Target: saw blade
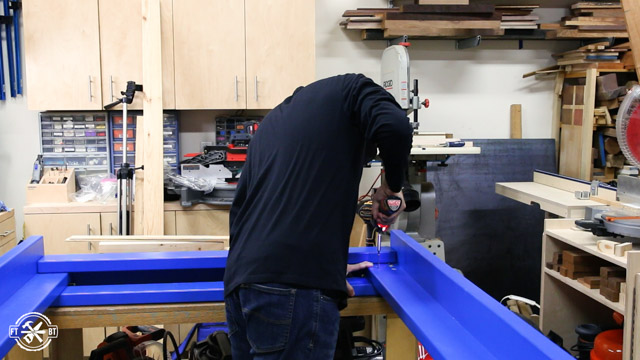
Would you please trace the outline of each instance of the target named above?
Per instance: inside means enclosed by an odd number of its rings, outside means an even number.
[[[625,157],[635,166],[640,166],[640,86],[636,85],[632,89],[626,96],[619,109],[618,116],[616,123],[616,130],[618,143]]]

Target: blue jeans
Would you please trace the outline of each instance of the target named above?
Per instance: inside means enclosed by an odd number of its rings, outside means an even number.
[[[296,289],[284,284],[243,284],[225,298],[225,305],[233,360],[328,360],[333,359],[337,341],[340,315],[336,301],[316,289]]]

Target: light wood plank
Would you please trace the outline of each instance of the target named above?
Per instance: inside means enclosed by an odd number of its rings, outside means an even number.
[[[512,104],[510,108],[510,138],[515,139],[522,139],[522,104]]]
[[[581,166],[581,145],[582,127],[580,126],[561,124],[560,143],[559,173],[563,175],[575,178],[581,178],[581,174],[580,170]]]
[[[593,121],[595,104],[596,90],[596,85],[597,69],[588,69],[586,72],[586,82],[584,92],[584,105],[581,136],[580,178],[589,181],[591,180],[593,163],[592,158]]]
[[[166,324],[180,324],[202,322],[216,322],[225,321],[224,302],[215,302],[211,303],[156,304],[103,306],[64,307],[50,308],[45,313],[54,324],[58,325],[60,329],[73,329],[98,326],[120,326],[124,324],[152,324],[160,322]],[[395,314],[383,298],[379,297],[355,297],[348,299],[348,307],[341,311],[341,316],[355,316],[377,314]]]
[[[162,50],[160,8],[160,0],[142,0],[142,53],[144,96],[144,163],[145,169],[144,194],[143,233],[149,235],[160,235],[164,233],[163,199],[164,184],[163,179],[163,152],[158,150],[163,148],[163,124]]]
[[[93,236],[76,235],[67,237],[66,241],[73,242],[102,241],[102,242],[115,241],[129,241],[152,242],[164,241],[167,242],[182,242],[186,241],[191,242],[221,242],[228,241],[229,236],[213,236],[191,235],[175,235],[171,236],[167,235],[159,235],[155,236],[151,235],[138,235],[120,236],[116,235],[112,236],[103,235]]]
[[[143,226],[144,218],[143,220],[144,212],[144,170],[139,169],[134,172],[134,202],[133,206],[134,210],[133,219],[133,234],[138,235],[142,235],[144,232]],[[138,164],[143,164],[144,160],[144,150],[145,146],[144,135],[144,131],[138,131],[136,134],[135,163]],[[136,120],[138,128],[144,129],[144,116],[138,116]],[[107,235],[104,232],[103,235]]]
[[[555,77],[554,96],[553,100],[552,129],[553,138],[555,139],[556,154],[556,164],[559,164],[560,146],[560,130],[562,103],[562,91],[564,84],[564,72],[558,72]]]
[[[163,85],[162,90],[163,94],[162,101],[164,109],[175,109],[175,75],[174,52],[173,8],[173,0],[160,0],[161,21],[162,63]]]

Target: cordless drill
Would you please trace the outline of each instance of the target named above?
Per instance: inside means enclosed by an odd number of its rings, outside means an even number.
[[[397,212],[401,208],[402,204],[402,199],[399,197],[394,195],[390,195],[380,204],[379,211],[385,215],[390,216]],[[378,255],[380,255],[381,247],[382,233],[386,232],[390,225],[388,224],[384,224],[377,222],[378,231],[377,244],[376,244]],[[372,222],[376,221],[372,217]]]

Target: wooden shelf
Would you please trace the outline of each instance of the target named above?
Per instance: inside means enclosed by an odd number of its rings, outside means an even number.
[[[580,292],[588,296],[611,309],[620,313],[624,314],[625,310],[624,306],[619,302],[614,302],[610,301],[603,296],[599,293],[599,289],[590,289],[584,286],[577,281],[561,275],[558,272],[545,268],[544,273],[562,282]]]
[[[117,204],[115,200],[106,203],[94,202],[45,203],[37,203],[25,205],[23,209],[24,214],[40,214],[63,213],[115,213],[117,210]],[[184,211],[207,210],[228,210],[230,206],[226,205],[195,204],[191,207],[182,207],[179,201],[174,201],[170,202],[164,202],[164,211]]]
[[[614,264],[622,267],[627,268],[627,257],[620,257],[603,253],[598,250],[596,246],[596,240],[604,240],[621,241],[610,237],[598,237],[587,231],[583,231],[575,229],[547,229],[544,234],[559,240],[576,248],[585,251]],[[640,246],[634,244],[634,250],[638,250]]]
[[[511,182],[509,183],[496,183],[495,188],[496,193],[526,204],[537,203],[542,210],[567,218],[583,218],[585,214],[585,207],[590,206],[597,206],[603,204],[590,200],[582,200],[575,198],[575,193],[536,182]]]

